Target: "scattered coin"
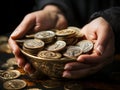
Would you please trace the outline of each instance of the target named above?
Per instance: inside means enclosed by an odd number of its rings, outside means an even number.
[[[0,52],[9,53],[13,53],[11,51],[8,43],[2,43],[0,46]]]
[[[56,41],[53,45],[48,46],[47,50],[50,51],[57,51],[55,52],[60,51],[65,48],[66,44],[66,42],[60,40]]]
[[[3,85],[4,89],[11,90],[20,90],[26,87],[27,83],[23,80],[17,79],[12,79],[14,80],[9,80],[3,83]]]
[[[15,57],[12,57],[10,58],[6,61],[8,65],[9,64],[11,66],[17,65],[17,61]]]
[[[0,76],[1,78],[6,79],[13,79],[17,78],[21,75],[19,71],[17,70],[6,70],[8,71],[4,71]]]
[[[88,40],[81,40],[83,41],[79,41],[76,45],[80,47],[81,48],[83,53],[86,53],[93,49],[93,45],[94,46],[92,41]]]
[[[5,43],[8,41],[8,37],[6,36],[0,36],[0,44]]]

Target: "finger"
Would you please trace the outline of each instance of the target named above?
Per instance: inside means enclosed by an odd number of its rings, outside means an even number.
[[[8,41],[9,45],[11,50],[15,56],[19,56],[20,52],[19,46],[17,44],[14,40],[10,37]]]
[[[33,67],[32,67],[30,63],[26,63],[26,65],[24,67],[24,71],[30,74],[31,74],[35,71]]]
[[[11,35],[11,38],[16,39],[17,37],[17,39],[22,37],[31,29],[32,29],[35,23],[35,17],[36,19],[35,15],[31,14],[27,14],[29,15],[26,15],[22,22],[21,22]]]
[[[72,70],[83,69],[91,67],[91,65],[86,64],[78,62],[70,62],[72,63],[67,63],[64,68],[64,70]]]
[[[103,54],[108,42],[109,42],[110,38],[113,34],[112,35],[112,31],[109,25],[106,23],[104,24],[103,22],[104,25],[99,27],[96,33],[98,37],[97,42],[96,40],[95,47],[94,48],[97,53],[101,55]],[[106,25],[105,27],[103,26]]]
[[[82,78],[93,74],[97,72],[102,68],[103,68],[104,64],[105,63],[101,63],[101,64],[85,69],[82,69],[70,71],[64,71],[63,73],[63,77],[68,78],[74,79],[78,78]]]
[[[67,26],[67,21],[63,15],[59,14],[58,13],[58,18],[55,28],[60,29],[66,28]]]
[[[100,56],[96,53],[92,53],[94,54],[88,54],[80,55],[77,59],[77,61],[82,62],[88,64],[96,64],[101,62],[104,61],[102,56]]]

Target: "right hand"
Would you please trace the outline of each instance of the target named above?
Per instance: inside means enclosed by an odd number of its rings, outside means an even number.
[[[32,32],[30,33],[35,32],[37,32],[41,30],[43,30],[55,28],[59,29],[66,28],[67,26],[67,21],[65,17],[62,13],[59,8],[53,5],[50,5],[46,6],[43,10],[37,11],[36,11],[25,16],[25,18],[23,20],[18,26],[12,33],[9,38],[8,42],[11,49],[13,53],[14,54],[17,61],[19,67],[22,67],[25,71],[29,73],[33,73],[34,71],[34,67],[33,69],[29,62],[25,61],[25,60],[22,55],[20,51],[19,47],[15,41],[16,40],[21,38],[26,34]]]

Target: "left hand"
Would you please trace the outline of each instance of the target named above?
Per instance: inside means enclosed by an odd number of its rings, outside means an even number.
[[[75,78],[80,78],[93,74],[97,72],[101,69],[106,65],[112,62],[113,61],[114,53],[115,50],[114,49],[115,45],[114,47],[114,34],[111,28],[111,27],[107,21],[101,17],[99,17],[95,19],[83,27],[81,31],[85,35],[86,39],[90,40],[94,42],[94,48],[92,53],[90,54],[84,54],[80,55],[77,59],[78,62],[68,63],[66,64],[64,68],[66,70],[63,73],[63,77],[77,79]]]

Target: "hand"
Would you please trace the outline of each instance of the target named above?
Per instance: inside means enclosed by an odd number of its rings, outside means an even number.
[[[101,69],[106,65],[112,62],[113,61],[114,51],[114,35],[112,30],[110,26],[107,21],[102,18],[103,17],[99,17],[89,23],[83,27],[81,31],[85,35],[86,39],[90,40],[94,42],[94,48],[92,54],[86,54],[80,55],[77,59],[78,62],[70,63],[66,64],[64,69],[66,70],[63,73],[63,77],[72,78],[80,78],[93,74],[97,72]]]
[[[30,64],[29,62],[26,62],[20,52],[20,50],[16,42],[15,41],[16,39],[20,39],[21,38],[26,34],[32,32],[36,32],[40,30],[43,30],[56,28],[61,29],[67,27],[67,21],[63,14],[62,13],[59,8],[53,5],[49,5],[47,6],[42,10],[31,13],[25,16],[25,17],[18,27],[15,30],[10,36],[9,41],[8,40],[11,49],[17,60],[18,66],[24,68],[25,71],[29,73],[32,73],[34,70]]]

